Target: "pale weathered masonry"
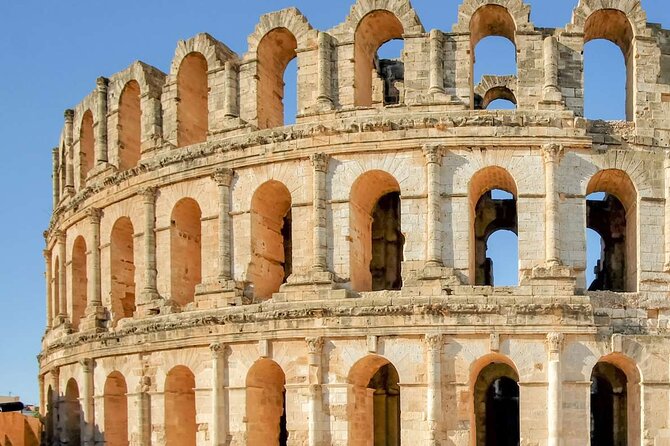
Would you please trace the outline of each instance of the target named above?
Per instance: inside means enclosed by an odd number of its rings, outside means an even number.
[[[47,445],[171,446],[466,445],[670,445],[670,32],[648,22],[638,0],[578,0],[571,23],[560,29],[535,28],[522,0],[463,0],[457,22],[450,31],[425,30],[408,0],[358,0],[343,23],[327,31],[315,30],[295,7],[262,16],[245,53],[238,55],[206,33],[179,43],[168,75],[139,61],[109,78],[99,78],[92,93],[66,114],[59,144],[53,152],[53,216],[46,234],[47,326],[39,362]],[[626,122],[590,121],[584,118],[583,46],[600,37],[614,42],[623,51],[627,74]],[[517,74],[473,80],[474,46],[489,35],[504,36],[516,46]],[[507,229],[518,234],[518,287],[495,287],[486,248],[490,234]],[[298,69],[298,114],[294,125],[285,126],[283,70],[296,57]],[[603,236],[603,253],[591,292],[586,281],[586,227]],[[399,61],[376,60],[378,47],[395,38],[405,44]],[[494,99],[515,102],[516,110],[486,110]],[[586,199],[595,192],[606,193],[603,200]],[[508,192],[508,198],[493,196],[494,189]]]

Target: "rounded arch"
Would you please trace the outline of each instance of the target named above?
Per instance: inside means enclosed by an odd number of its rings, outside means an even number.
[[[471,420],[471,425],[476,427],[470,431],[472,445],[483,446],[490,443],[486,442],[487,431],[498,428],[503,425],[510,429],[505,434],[519,437],[519,410],[518,391],[519,373],[517,367],[509,357],[496,353],[491,353],[476,360],[471,366],[470,376],[471,400],[472,408],[470,412]],[[505,410],[496,410],[500,407],[492,407],[494,400],[502,401]],[[497,415],[502,415],[505,420],[491,419]]]
[[[478,171],[471,177],[468,187],[470,214],[470,237],[469,241],[470,279],[472,284],[494,286],[493,262],[487,256],[489,236],[499,230],[508,230],[518,235],[518,226],[517,203],[518,189],[516,181],[506,169],[498,166],[488,166]],[[495,190],[501,190],[512,195],[512,199],[501,200],[497,199],[490,193]]]
[[[624,29],[618,29],[622,23],[620,18],[615,19],[611,24],[591,22],[591,26],[596,26],[589,31],[597,31],[601,25],[600,31],[604,31],[600,37],[591,37],[595,34],[589,34],[589,38],[586,33],[587,23],[592,15],[601,11],[616,11],[624,15],[631,29],[633,37],[647,35],[647,17],[640,2],[636,1],[622,0],[613,0],[607,3],[597,0],[579,0],[578,4],[573,11],[571,23],[567,29],[572,32],[584,32],[586,42],[592,38],[607,38],[605,35],[612,37],[616,35],[623,36]],[[607,32],[601,28],[610,28]],[[607,18],[614,18],[614,16],[610,16]]]
[[[121,217],[113,225],[110,237],[110,287],[112,322],[115,326],[121,319],[133,317],[136,307],[136,292],[134,242],[134,228],[129,217]]]
[[[481,6],[472,14],[469,25],[471,48],[475,48],[478,43],[484,38],[491,36],[497,36],[506,38],[516,45],[516,31],[517,29],[515,21],[509,10],[504,6],[489,3]]]
[[[347,376],[348,388],[347,417],[349,421],[348,436],[349,444],[355,446],[362,446],[374,443],[377,444],[377,437],[380,433],[386,440],[383,444],[394,445],[400,444],[400,431],[401,425],[399,376],[396,367],[387,359],[378,355],[369,355],[355,362]]]
[[[404,242],[401,225],[400,197],[401,191],[398,181],[390,174],[381,170],[371,170],[360,175],[353,183],[349,197],[350,259],[350,274],[352,290],[365,291],[389,289],[399,289],[402,284],[401,270]]]
[[[93,114],[89,108],[83,114],[80,126],[79,143],[79,159],[80,185],[84,185],[88,174],[93,168],[95,164],[95,159],[94,146],[95,142],[94,131],[94,121]]]
[[[286,403],[285,388],[286,378],[283,370],[274,360],[263,358],[256,361],[248,371],[246,379],[246,396],[247,444],[270,445],[285,444],[288,437],[286,417]]]
[[[191,370],[185,366],[176,366],[169,371],[166,377],[164,390],[165,432],[166,446],[196,446],[196,435],[197,427],[196,423],[195,382],[195,377]]]
[[[67,381],[64,402],[64,412],[62,415],[64,418],[64,433],[67,444],[77,445],[81,443],[81,436],[82,428],[81,424],[82,420],[81,415],[82,411],[79,397],[80,399],[79,387],[77,381],[73,378],[71,378]]]
[[[128,405],[127,396],[128,390],[125,378],[120,372],[116,371],[109,374],[105,382],[104,391],[104,434],[105,444],[109,446],[129,446],[128,421]]]
[[[618,169],[607,169],[597,172],[589,181],[586,191],[587,196],[597,192],[607,193],[605,201],[587,201],[587,226],[597,232],[603,238],[603,247],[600,268],[596,275],[596,279],[594,289],[604,289],[614,291],[636,291],[638,284],[638,214],[637,210],[638,196],[636,187],[626,172]]]
[[[87,248],[86,242],[83,236],[78,236],[75,240],[72,247],[71,272],[71,285],[72,307],[71,322],[73,330],[78,330],[80,325],[81,320],[84,316],[87,304],[88,294]]]
[[[142,132],[141,133],[142,121],[142,115],[140,98],[141,94],[140,84],[136,80],[132,79],[127,82],[123,88],[119,99],[118,114],[119,128],[118,161],[120,170],[127,170],[136,166],[140,160]]]
[[[591,437],[594,444],[604,444],[608,442],[612,444],[639,444],[641,432],[641,391],[640,387],[641,375],[639,368],[632,359],[620,353],[612,353],[600,358],[593,368],[591,375]]]
[[[250,59],[255,59],[261,42],[265,37],[269,33],[276,29],[282,28],[287,30],[295,39],[299,48],[304,49],[316,47],[317,31],[313,29],[308,20],[297,8],[291,7],[262,15],[253,32],[248,38],[248,52],[245,58]]]
[[[273,293],[278,292],[281,285],[285,282],[292,272],[292,218],[291,213],[292,199],[290,191],[283,183],[276,180],[269,180],[257,188],[251,199],[251,258],[247,273],[248,279],[252,284],[254,297],[260,299],[266,299],[271,297]]]
[[[487,109],[490,104],[494,101],[500,99],[508,101],[517,106],[517,102],[515,94],[508,87],[504,86],[500,86],[498,87],[494,87],[486,91],[482,99],[481,109]]]
[[[262,129],[284,126],[284,73],[290,61],[297,57],[298,42],[296,37],[288,28],[278,27],[271,30],[261,38],[257,48],[257,77],[258,81],[257,94],[257,119],[258,127]]]
[[[198,52],[191,52],[182,59],[177,74],[177,92],[179,100],[177,104],[177,145],[181,147],[199,143],[206,141],[208,129],[208,96],[209,92],[208,79],[208,65],[207,60],[203,54]]]
[[[402,38],[405,32],[402,24],[396,15],[386,9],[379,9],[368,12],[359,22],[354,35],[354,89],[355,95],[354,106],[372,106],[373,100],[373,85],[372,74],[376,69],[375,62],[377,50],[385,43],[391,40]]]
[[[198,202],[192,198],[183,198],[174,205],[171,215],[170,237],[171,287],[171,300],[182,307],[193,301],[195,296],[195,287],[202,282],[202,268],[201,225],[202,213]]]
[[[346,26],[353,34],[359,27],[362,20],[372,12],[377,11],[385,11],[396,17],[402,28],[404,33],[411,34],[417,34],[426,32],[419,18],[409,0],[357,0],[355,4],[351,7],[350,12],[345,21]]]

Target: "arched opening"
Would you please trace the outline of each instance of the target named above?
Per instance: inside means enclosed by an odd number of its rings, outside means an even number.
[[[120,319],[129,318],[133,317],[136,307],[136,302],[135,300],[136,292],[134,254],[134,230],[130,219],[126,217],[121,217],[114,225],[112,229],[110,241],[111,302],[112,321],[115,326]]]
[[[106,446],[129,446],[128,425],[128,408],[127,395],[128,391],[125,379],[121,373],[114,372],[107,377],[104,389],[104,438]]]
[[[81,123],[79,147],[80,147],[79,154],[80,186],[85,184],[87,175],[93,168],[95,164],[94,143],[95,145],[94,130],[94,123],[92,111],[88,110],[84,114]]]
[[[141,147],[141,118],[140,87],[137,81],[131,80],[124,87],[119,100],[118,121],[119,144],[118,146],[119,170],[125,170],[133,168],[138,164],[140,159]]]
[[[520,442],[519,383],[518,373],[510,365],[500,362],[492,362],[480,371],[475,382],[473,391],[476,428],[476,446],[518,446]]]
[[[71,269],[72,267],[72,291],[72,307],[71,322],[73,330],[78,330],[80,322],[84,315],[87,303],[88,278],[87,273],[87,249],[83,236],[78,236],[73,245]]]
[[[179,68],[177,76],[177,89],[178,93],[177,112],[178,128],[177,145],[181,147],[199,143],[206,141],[208,130],[208,67],[206,59],[202,54],[194,52],[184,57]]]
[[[284,82],[284,76],[287,66],[297,55],[297,41],[295,37],[288,29],[281,27],[268,32],[260,41],[257,51],[258,61],[257,76],[258,80],[257,99],[257,107],[258,127],[262,129],[284,126],[284,99],[285,95]]]
[[[637,291],[637,193],[632,182],[626,173],[617,169],[609,169],[598,172],[591,180],[587,188],[586,212],[587,228],[596,232],[602,239],[600,259],[595,270],[595,277],[588,290],[595,291]]]
[[[175,205],[171,215],[170,240],[171,266],[171,299],[182,307],[194,300],[196,285],[202,282],[201,271],[201,210],[197,202],[190,198],[184,198]]]
[[[164,395],[165,421],[165,436],[166,446],[196,446],[196,432],[197,428],[196,421],[195,378],[193,374],[187,367],[182,366],[178,366],[171,369],[166,378]]]
[[[399,446],[401,441],[401,414],[399,376],[397,371],[393,364],[381,356],[369,356],[358,361],[352,368],[348,377],[349,390],[348,394],[349,444],[353,446],[362,446],[374,444],[376,446]]]
[[[297,57],[289,62],[284,72],[283,80],[285,89],[284,92],[283,102],[284,108],[284,125],[290,125],[295,124],[298,112],[298,99],[297,95],[298,79],[298,68]]]
[[[634,120],[634,70],[633,43],[634,33],[631,23],[624,13],[616,9],[601,9],[592,13],[586,21],[584,28],[584,43],[585,87],[584,91],[585,103],[585,116],[592,118],[616,118],[621,119],[625,114],[625,119],[630,121]],[[615,67],[621,66],[618,58],[608,49],[608,45],[602,45],[595,42],[588,44],[597,39],[604,39],[619,47],[623,56],[625,68],[625,74]],[[611,106],[613,98],[623,98],[625,94],[625,105],[618,110]],[[606,99],[607,109],[599,108],[598,104],[601,99]],[[626,88],[620,88],[624,83]],[[598,94],[604,95],[598,98]]]
[[[516,27],[513,17],[504,6],[489,4],[478,8],[472,16],[470,23],[471,65],[471,99],[472,109],[477,108],[474,93],[474,87],[486,75],[516,75],[517,70]]]
[[[595,280],[602,270],[603,251],[604,246],[602,237],[595,231],[587,227],[586,234],[586,248],[587,252],[586,275],[586,285],[587,289],[592,290],[592,287],[597,288],[600,286],[595,281]],[[597,194],[603,196],[602,198],[595,198],[599,201],[604,200],[604,194]],[[592,199],[590,195],[587,200]]]
[[[247,431],[247,444],[252,445],[277,446],[286,446],[289,436],[286,419],[286,403],[285,376],[283,371],[277,363],[269,359],[260,359],[254,363],[247,374],[246,383],[246,409]]]
[[[494,87],[486,91],[483,97],[476,94],[475,97],[475,109],[500,110],[510,110],[516,108],[517,101],[513,92],[508,87],[502,86]]]
[[[254,297],[258,299],[269,299],[273,293],[278,292],[280,287],[292,273],[292,233],[291,194],[284,184],[274,180],[270,180],[259,187],[254,194],[251,201],[251,260],[248,270],[248,278],[252,285]]]
[[[350,210],[350,271],[352,288],[357,291],[397,290],[402,287],[401,265],[403,260],[404,236],[401,230],[401,211],[400,186],[394,177],[387,173],[379,170],[363,173],[353,184],[349,198]]]
[[[67,383],[64,401],[60,404],[65,407],[61,415],[64,417],[64,443],[70,445],[81,445],[81,407],[79,399],[79,391],[77,382],[73,379],[70,379]]]
[[[518,221],[516,197],[517,193],[516,183],[509,173],[501,167],[491,166],[481,170],[472,177],[469,188],[471,218],[470,241],[470,276],[472,284],[489,286],[504,285],[515,286],[518,282]],[[494,273],[494,256],[501,268],[501,274]],[[496,277],[501,281],[496,283]]]
[[[355,33],[354,52],[354,106],[369,107],[377,103],[385,105],[398,104],[403,94],[404,66],[402,56],[398,59],[380,59],[378,51],[383,44],[393,40],[402,40],[404,32],[402,24],[394,14],[385,10],[376,10],[367,14],[359,23]]]
[[[636,368],[628,360],[616,355],[611,355],[600,361],[594,366],[591,377],[591,445],[596,446],[621,446],[638,444],[640,432],[640,408],[639,403],[640,393],[639,384],[640,380]]]

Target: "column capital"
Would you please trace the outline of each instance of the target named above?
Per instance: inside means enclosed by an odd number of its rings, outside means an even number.
[[[44,249],[43,251],[43,255],[45,259],[45,260],[49,261],[51,256],[51,250],[49,249]]]
[[[425,334],[424,341],[429,350],[440,350],[444,344],[444,336],[441,334]]]
[[[58,382],[60,374],[60,370],[59,368],[55,368],[49,371],[49,372],[53,381],[56,382]]]
[[[96,79],[96,84],[99,92],[106,92],[109,83],[109,79],[101,76]]]
[[[543,158],[545,163],[554,162],[554,163],[558,162],[564,153],[564,149],[562,145],[554,143],[550,143],[542,146],[542,150]]]
[[[211,177],[219,186],[230,187],[232,183],[234,176],[234,170],[229,168],[220,168],[213,173]]]
[[[91,373],[93,369],[94,365],[94,360],[90,358],[87,358],[80,360],[79,363],[81,366],[84,373]]]
[[[144,199],[145,203],[148,202],[154,202],[158,194],[159,188],[154,186],[150,186],[152,187],[146,187],[141,189],[136,193]]]
[[[548,333],[546,339],[548,348],[550,353],[556,353],[560,351],[564,340],[564,336],[562,333],[552,332]]]
[[[64,117],[67,123],[68,122],[73,122],[74,116],[74,110],[72,109],[66,109],[64,112]]]
[[[324,153],[320,152],[321,153],[315,153],[310,156],[310,161],[315,170],[319,172],[327,172],[330,156]]]
[[[305,339],[307,344],[309,353],[312,354],[319,354],[322,350],[324,344],[324,340],[323,337],[309,337]]]
[[[433,145],[429,144],[422,147],[423,154],[426,159],[426,164],[436,164],[441,165],[442,161],[442,157],[443,153],[442,154],[443,147],[440,145]]]
[[[215,359],[221,357],[225,352],[227,348],[227,344],[215,342],[209,345],[210,351],[213,359]]]
[[[56,239],[58,243],[65,243],[66,239],[66,235],[65,231],[59,230],[55,230],[53,233],[53,234]]]
[[[86,210],[86,214],[92,224],[100,224],[100,221],[103,213],[101,209],[93,207]]]

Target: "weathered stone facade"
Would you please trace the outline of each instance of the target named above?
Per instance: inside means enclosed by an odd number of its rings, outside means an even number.
[[[519,437],[522,445],[589,445],[592,421],[599,444],[670,445],[670,300],[670,32],[648,23],[638,0],[579,0],[571,23],[562,29],[535,29],[521,0],[464,0],[452,31],[425,31],[408,0],[357,0],[345,22],[326,32],[314,30],[298,10],[290,8],[262,17],[242,57],[205,33],[178,44],[169,75],[137,61],[123,72],[98,80],[96,89],[66,115],[60,143],[53,153],[53,217],[46,236],[47,327],[39,362],[47,445],[155,445],[486,445],[492,437]],[[583,45],[594,38],[608,38],[623,49],[628,70],[627,122],[587,121],[583,116]],[[474,86],[472,71],[473,45],[490,34],[509,38],[517,47],[517,77],[488,77]],[[499,227],[516,231],[519,245],[519,287],[493,287],[484,247],[489,233]],[[603,258],[600,291],[586,291],[586,225],[605,231],[614,245]],[[283,73],[288,61],[298,57],[298,115],[296,125],[283,126]],[[374,68],[378,46],[397,37],[405,41],[401,61],[383,65],[393,78],[381,79]],[[488,111],[484,108],[498,96],[517,103],[514,111]],[[603,191],[614,201],[591,206],[585,196]],[[496,188],[512,193],[513,202],[503,204],[488,194]]]

